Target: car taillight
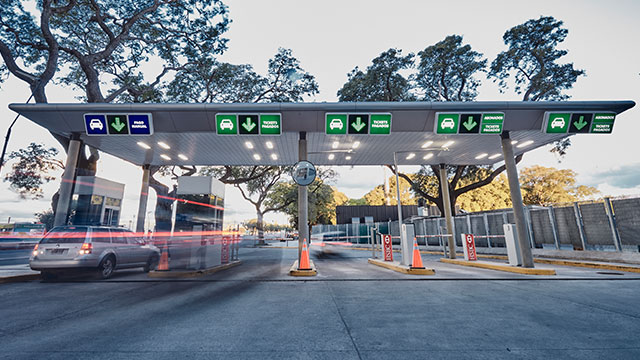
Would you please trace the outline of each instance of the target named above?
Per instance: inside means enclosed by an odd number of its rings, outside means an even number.
[[[79,249],[79,254],[90,254],[92,250],[92,244],[90,243],[83,243],[80,250]]]
[[[37,249],[38,251],[39,244],[36,244],[34,247],[33,252],[33,256],[36,256],[38,252]]]

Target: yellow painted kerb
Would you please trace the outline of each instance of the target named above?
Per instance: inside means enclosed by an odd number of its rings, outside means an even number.
[[[482,268],[500,271],[532,275],[556,275],[555,269],[547,269],[525,268],[499,264],[485,262],[471,261],[453,259],[441,258],[440,260],[441,262],[465,266]]]

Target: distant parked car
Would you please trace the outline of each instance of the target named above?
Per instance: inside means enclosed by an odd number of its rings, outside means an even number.
[[[106,279],[110,277],[115,269],[142,267],[145,272],[155,269],[160,258],[160,250],[151,244],[147,244],[130,231],[122,228],[101,226],[62,226],[54,228],[43,237],[35,247],[30,258],[30,266],[32,270],[40,271],[44,279],[50,278],[60,271],[78,269],[96,271],[100,278]]]

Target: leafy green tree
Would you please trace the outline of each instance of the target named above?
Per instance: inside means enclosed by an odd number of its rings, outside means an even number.
[[[431,101],[469,101],[475,99],[477,95],[477,88],[480,84],[479,80],[474,77],[477,72],[485,72],[487,61],[482,54],[472,50],[469,44],[462,45],[462,36],[456,35],[450,35],[443,40],[426,48],[418,53],[420,61],[415,79],[417,85],[424,94],[424,100]]]
[[[349,74],[347,81],[337,93],[339,101],[410,101],[415,100],[415,96],[411,94],[411,85],[408,79],[399,72],[411,68],[413,65],[414,54],[411,53],[402,57],[402,50],[392,48],[382,53],[372,61],[372,65],[368,66],[365,73],[356,66]]]
[[[382,205],[386,205],[387,201],[385,192],[384,185],[379,185],[364,195],[367,205],[372,205],[377,206]],[[412,195],[411,184],[405,179],[400,177],[400,195],[402,204],[405,205],[416,204],[417,202],[416,198]],[[397,200],[396,181],[395,176],[391,176],[388,180],[389,186],[389,205],[397,205]],[[413,175],[409,175],[410,178]]]
[[[45,224],[45,228],[47,231],[53,228],[55,216],[54,217],[54,212],[50,209],[42,212],[36,213],[34,214],[36,218],[39,223]]]
[[[588,186],[576,184],[576,174],[573,170],[539,166],[538,165],[523,169],[520,173],[520,181],[523,194],[523,200],[526,205],[538,205],[547,206],[556,203],[572,202],[585,199],[598,193],[597,189]]]
[[[58,150],[54,148],[47,149],[41,144],[32,142],[27,148],[12,152],[8,157],[8,162],[13,162],[10,172],[5,176],[4,181],[9,182],[11,189],[18,192],[21,198],[25,199],[30,196],[33,199],[38,199],[43,197],[43,193],[42,186],[47,183],[56,179],[55,173],[64,170],[64,163],[55,157],[58,155]]]
[[[343,205],[349,206],[368,205],[366,200],[363,196],[362,198],[352,199],[348,199]]]
[[[510,192],[507,179],[504,174],[501,174],[490,183],[486,185],[467,192],[462,194],[458,197],[457,204],[460,208],[468,212],[474,212],[510,208],[512,207]],[[461,185],[465,185],[463,180]]]
[[[551,17],[542,17],[538,19],[531,19],[506,31],[503,37],[504,43],[508,46],[507,50],[499,53],[492,63],[489,77],[497,81],[501,91],[505,91],[512,82],[515,92],[522,95],[522,101],[565,100],[570,97],[564,91],[572,88],[578,77],[585,75],[585,71],[574,68],[573,63],[560,64],[559,59],[566,55],[569,51],[556,48],[567,38],[568,30],[562,27],[563,22]],[[571,143],[570,138],[566,138],[556,143],[551,151],[561,156],[565,155],[567,150]]]

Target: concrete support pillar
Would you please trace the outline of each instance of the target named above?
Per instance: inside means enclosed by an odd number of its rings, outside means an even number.
[[[307,186],[302,186],[298,185],[298,232],[299,236],[298,259],[299,261],[302,248],[302,242],[305,238],[310,243],[309,235],[308,216],[308,190]],[[307,149],[306,132],[300,132],[298,151],[299,153],[299,161],[307,160]]]
[[[442,198],[445,215],[445,219],[447,227],[448,238],[447,239],[449,250],[449,258],[454,259],[456,258],[456,244],[454,236],[454,224],[453,220],[450,196],[449,191],[449,186],[447,173],[445,164],[440,164],[439,175],[441,187]]]
[[[516,225],[517,235],[517,240],[520,246],[520,253],[522,260],[523,267],[530,268],[534,268],[532,253],[527,234],[527,226],[524,212],[524,208],[519,181],[518,174],[509,132],[502,133],[502,147],[510,191]]]
[[[143,170],[141,190],[140,193],[138,213],[137,217],[136,232],[141,234],[146,230],[144,229],[146,218],[146,213],[148,197],[149,188],[150,172],[150,165],[143,165],[142,170]]]
[[[71,202],[78,159],[82,144],[77,134],[73,134],[70,141],[67,153],[65,168],[59,190],[59,197],[55,211],[54,226],[66,225],[70,204]]]

